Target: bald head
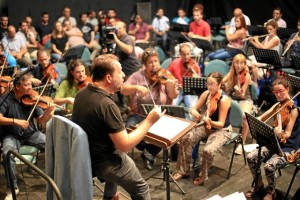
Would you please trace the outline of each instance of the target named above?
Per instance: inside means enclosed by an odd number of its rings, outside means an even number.
[[[234,11],[234,17],[237,17],[243,14],[242,10],[240,8],[236,8]]]
[[[10,25],[9,25],[7,30],[8,32],[8,36],[13,39],[14,38],[16,34],[16,30],[14,26]]]

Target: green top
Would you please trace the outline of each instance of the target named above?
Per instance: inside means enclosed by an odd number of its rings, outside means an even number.
[[[78,85],[79,84],[74,82],[73,86],[70,89],[69,84],[70,83],[66,80],[64,80],[60,85],[58,90],[55,96],[55,98],[62,98],[71,97],[75,97],[76,93],[77,95],[78,89],[77,87]],[[73,104],[66,104],[66,108],[72,112],[73,110]]]

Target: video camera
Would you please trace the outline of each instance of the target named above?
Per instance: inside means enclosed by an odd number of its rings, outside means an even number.
[[[107,48],[107,53],[111,53],[113,54],[115,53],[115,49],[116,45],[115,43],[113,34],[110,33],[112,32],[117,33],[118,27],[109,26],[105,26],[104,28],[103,26],[102,32],[101,45],[103,48]]]

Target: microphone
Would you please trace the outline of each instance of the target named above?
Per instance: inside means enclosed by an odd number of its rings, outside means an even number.
[[[33,65],[30,65],[26,70],[18,72],[16,75],[16,77],[20,77],[19,78],[28,73],[32,71],[37,67]]]

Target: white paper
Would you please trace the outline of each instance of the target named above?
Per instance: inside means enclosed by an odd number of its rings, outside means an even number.
[[[218,195],[216,195],[212,197],[206,200],[222,200],[222,197]]]
[[[246,144],[248,145],[244,145],[244,148],[245,152],[251,152],[257,148],[258,146],[258,144]]]
[[[229,195],[221,199],[226,200],[246,200],[246,198],[244,194],[239,192],[235,192],[235,193]]]
[[[167,139],[170,140],[171,140],[176,136],[183,130],[189,126],[190,124],[190,122],[181,120],[176,118],[166,116],[162,116],[157,122],[152,125],[148,132]]]

